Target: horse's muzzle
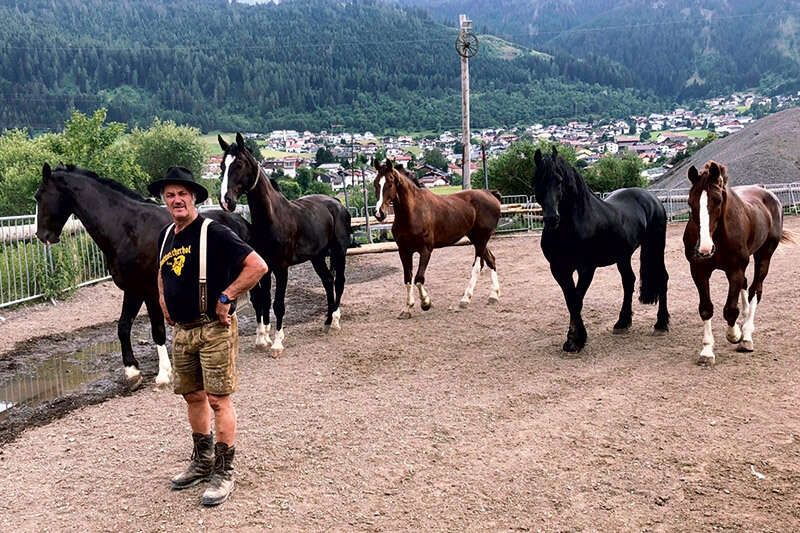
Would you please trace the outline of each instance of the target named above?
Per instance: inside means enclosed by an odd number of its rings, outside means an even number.
[[[382,211],[382,210],[379,210],[375,213],[375,217],[377,221],[381,222],[386,219],[387,214]]]
[[[700,259],[708,259],[712,257],[716,251],[716,246],[712,244],[712,246],[709,252],[701,252],[699,248],[699,244],[698,246],[695,250],[695,256]]]
[[[232,198],[230,194],[226,193],[220,202],[220,205],[223,210],[229,212],[233,212],[236,207],[236,200]]]

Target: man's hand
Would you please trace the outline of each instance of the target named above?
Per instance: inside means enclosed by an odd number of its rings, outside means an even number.
[[[229,314],[231,304],[224,304],[217,300],[216,307],[216,314],[218,318],[220,323],[227,326],[231,324],[231,320]]]

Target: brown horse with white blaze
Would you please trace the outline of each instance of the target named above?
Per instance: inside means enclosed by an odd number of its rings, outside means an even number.
[[[715,269],[723,270],[727,276],[729,288],[723,312],[727,325],[726,339],[742,352],[752,352],[754,325],[757,306],[762,300],[762,286],[768,271],[771,258],[780,242],[795,242],[794,236],[783,228],[783,213],[781,203],[773,193],[757,186],[730,187],[726,167],[710,160],[700,172],[693,166],[687,171],[691,186],[688,201],[691,212],[683,237],[686,257],[690,264],[691,274],[699,294],[699,313],[704,323],[703,346],[697,364],[713,365],[715,361],[714,340],[711,323],[714,309],[710,296],[709,279]],[[754,259],[754,276],[749,288],[745,274],[751,255]],[[738,304],[740,298],[744,323],[740,326],[737,321],[740,312]]]
[[[413,254],[418,252],[420,257],[417,272],[413,280],[418,290],[422,309],[427,311],[431,306],[431,299],[425,287],[425,274],[433,249],[454,244],[464,236],[468,237],[476,250],[470,279],[460,303],[461,308],[467,307],[471,300],[480,274],[486,265],[490,269],[492,286],[488,303],[499,302],[500,289],[494,256],[486,245],[495,232],[500,215],[500,198],[498,193],[481,190],[467,190],[448,195],[437,195],[421,186],[388,160],[382,166],[376,159],[374,166],[378,172],[374,182],[377,203],[375,215],[378,221],[386,220],[387,206],[392,205],[394,213],[392,231],[403,267],[406,292],[406,302],[399,318],[410,318],[414,303],[412,282]]]

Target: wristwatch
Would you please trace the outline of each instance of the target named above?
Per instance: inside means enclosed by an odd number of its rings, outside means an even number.
[[[219,302],[225,305],[231,304],[235,301],[234,300],[228,297],[225,293],[221,293],[219,297]]]

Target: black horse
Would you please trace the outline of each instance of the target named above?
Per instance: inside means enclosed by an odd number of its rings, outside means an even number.
[[[536,199],[543,209],[544,227],[541,242],[543,253],[549,262],[552,274],[562,290],[570,315],[570,324],[563,350],[569,352],[579,352],[586,343],[587,334],[581,315],[583,300],[598,267],[616,264],[622,279],[624,294],[618,321],[614,325],[614,333],[625,332],[632,323],[632,296],[636,278],[631,265],[631,255],[641,245],[640,272],[641,281],[639,301],[646,304],[659,303],[654,333],[659,334],[668,331],[667,289],[668,275],[664,261],[666,230],[666,213],[660,201],[653,195],[645,190],[633,188],[617,190],[604,201],[595,196],[578,172],[559,156],[554,146],[551,155],[543,156],[540,150],[536,149],[534,185]],[[573,274],[578,271],[577,286],[573,280]]]
[[[161,230],[172,221],[169,213],[163,208],[115,181],[100,177],[90,171],[72,165],[55,167],[54,171],[45,163],[42,173],[42,181],[35,195],[38,207],[36,236],[46,244],[57,243],[68,217],[74,213],[103,252],[114,283],[124,292],[123,305],[118,324],[118,331],[126,377],[132,389],[142,384],[139,365],[132,351],[130,335],[132,324],[143,303],[146,305],[159,357],[159,371],[155,384],[162,386],[171,381],[171,366],[165,344],[166,340],[164,317],[159,304],[157,281],[158,236]],[[249,225],[242,217],[216,210],[202,214],[229,227],[241,238],[249,243],[252,239]],[[266,291],[258,286],[249,295],[256,310],[266,307]]]
[[[222,177],[220,200],[222,208],[232,212],[240,195],[246,194],[254,230],[254,248],[267,261],[270,271],[275,276],[276,286],[273,307],[276,320],[275,337],[271,344],[273,357],[280,355],[284,348],[283,318],[285,311],[284,303],[289,266],[310,261],[323,284],[327,298],[326,330],[340,328],[340,303],[345,281],[346,252],[350,242],[351,227],[350,214],[336,198],[318,194],[305,196],[293,201],[285,199],[274,181],[266,178],[257,162],[245,147],[243,137],[237,133],[235,143],[229,144],[219,135],[218,142],[224,153],[221,165]],[[260,322],[259,326],[269,342],[269,314],[267,309],[265,322]],[[326,263],[326,257],[330,257],[330,268]]]

